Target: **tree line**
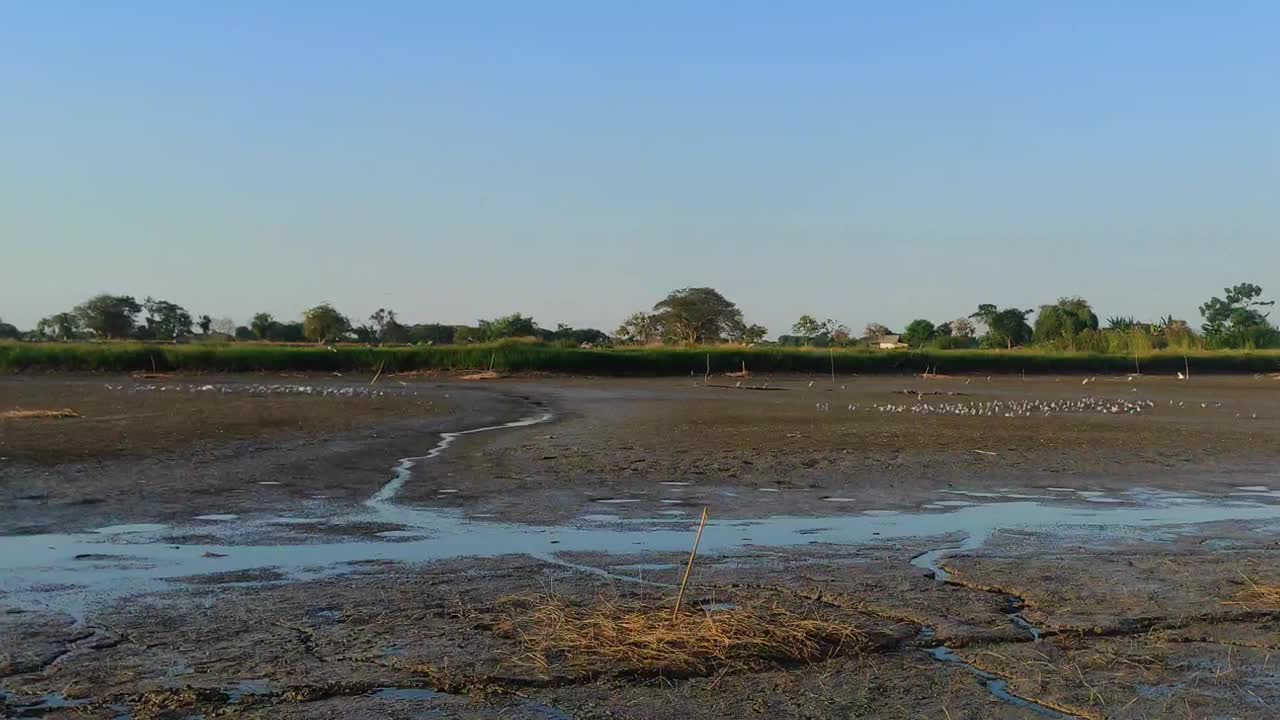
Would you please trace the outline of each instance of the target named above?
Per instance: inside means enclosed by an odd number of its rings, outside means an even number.
[[[138,301],[132,296],[100,294],[67,311],[44,318],[27,333],[0,320],[0,339],[39,341],[99,340],[184,341],[199,339],[288,342],[356,342],[372,344],[460,344],[522,338],[573,346],[736,343],[748,345],[768,343],[764,326],[747,323],[738,306],[711,287],[674,289],[647,311],[634,312],[610,335],[596,329],[557,325],[555,329],[543,328],[531,317],[516,313],[467,325],[401,323],[396,311],[380,307],[365,322],[355,322],[326,302],[307,309],[297,321],[279,320],[269,313],[258,313],[244,326],[224,317],[195,316],[177,303],[151,297]],[[1268,317],[1274,301],[1262,299],[1262,287],[1241,282],[1199,306],[1202,322],[1198,332],[1186,320],[1165,316],[1153,322],[1141,322],[1131,317],[1112,316],[1103,325],[1085,298],[1066,297],[1032,310],[981,303],[974,312],[940,323],[915,318],[899,334],[880,323],[868,323],[859,338],[844,323],[805,314],[771,344],[816,347],[842,347],[863,344],[945,349],[1035,346],[1061,350],[1126,353],[1167,348],[1280,348],[1280,332]]]
[[[372,344],[448,344],[481,342],[517,337],[530,337],[545,341],[581,344],[607,344],[611,338],[600,330],[559,325],[554,329],[542,328],[530,317],[517,313],[489,320],[479,320],[475,326],[439,324],[402,324],[395,311],[380,307],[365,322],[356,322],[326,302],[304,311],[298,320],[281,320],[266,312],[256,313],[246,325],[238,325],[229,318],[214,318],[208,315],[193,316],[186,308],[173,302],[147,297],[139,303],[134,296],[99,294],[68,310],[40,320],[32,331],[24,332],[10,324],[0,322],[0,338],[35,341],[120,340],[177,342],[193,340],[300,342],[356,342]]]
[[[970,315],[936,324],[924,318],[911,321],[899,336],[880,323],[869,323],[859,341],[852,338],[847,327],[833,320],[818,322],[812,315],[803,315],[792,327],[793,334],[779,337],[782,344],[821,346],[861,343],[878,344],[889,338],[906,347],[944,349],[1038,347],[1058,350],[1115,353],[1128,353],[1162,349],[1253,349],[1280,348],[1280,330],[1269,321],[1269,310],[1275,301],[1262,299],[1262,287],[1248,282],[1224,289],[1224,297],[1213,296],[1199,308],[1203,322],[1198,333],[1186,320],[1167,315],[1153,322],[1140,322],[1132,317],[1112,316],[1102,325],[1086,299],[1068,296],[1033,310],[982,304]],[[1035,313],[1034,324],[1028,320]]]

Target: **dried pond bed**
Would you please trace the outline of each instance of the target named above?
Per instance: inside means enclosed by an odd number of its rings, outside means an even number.
[[[53,717],[584,717],[942,717],[1266,717],[1280,701],[1272,655],[1280,644],[1280,619],[1265,590],[1280,576],[1272,479],[1263,468],[1275,399],[1239,379],[1193,388],[1260,409],[1260,420],[1187,413],[1100,419],[1029,418],[1029,425],[944,417],[824,417],[803,394],[805,383],[743,404],[665,383],[497,383],[496,390],[421,387],[450,411],[441,419],[358,418],[364,429],[290,433],[279,446],[246,455],[244,440],[201,439],[201,478],[220,482],[248,469],[270,485],[228,504],[174,480],[149,491],[154,508],[124,513],[106,502],[75,507],[77,492],[106,490],[140,467],[176,476],[185,442],[159,453],[104,456],[92,470],[79,462],[6,465],[5,491],[18,493],[26,482],[63,483],[54,499],[2,515],[11,549],[38,539],[11,534],[33,524],[53,533],[116,525],[83,549],[77,534],[41,562],[61,569],[42,579],[10,563],[0,599],[0,687],[8,714]],[[693,672],[648,672],[616,662],[564,663],[567,644],[544,645],[544,664],[519,662],[531,647],[516,629],[522,616],[501,597],[552,595],[567,620],[587,621],[604,595],[621,608],[659,608],[668,601],[690,521],[672,511],[706,502],[714,507],[707,554],[697,565],[693,597],[711,622],[722,608],[780,608],[866,633],[857,650],[755,664],[711,660]],[[515,419],[535,411],[526,398],[538,398],[557,413],[557,422],[460,438],[446,455],[410,468],[410,479],[378,503],[396,458],[423,455],[422,434]],[[1168,487],[1134,481],[1135,469],[1176,451],[1164,436],[1191,442]],[[166,566],[174,572],[114,599],[90,578],[144,576]],[[957,457],[942,482],[912,480],[932,466],[920,460],[949,453]],[[278,562],[244,561],[271,539],[298,544]],[[1045,380],[979,391],[1070,396]],[[485,557],[469,559],[428,552],[479,542]],[[1077,440],[1092,448],[1064,471],[1056,456]],[[750,473],[717,471],[738,466],[749,444],[761,460]],[[866,383],[862,402],[893,395],[893,385]],[[827,459],[840,443],[857,447],[857,463]],[[1055,506],[1072,521],[1062,528],[1035,518]],[[1158,398],[1187,388],[1152,384],[1139,391]],[[658,426],[684,416],[685,434],[663,435]],[[323,573],[302,572],[327,556],[340,565]],[[850,497],[836,517],[824,497]],[[455,509],[443,516],[415,509],[417,503]],[[781,479],[759,494],[759,478],[771,471]],[[593,505],[592,499],[610,496],[639,502]],[[959,448],[979,442],[995,460]],[[759,522],[781,510],[792,520]],[[1210,477],[1193,489],[1192,470]],[[624,451],[629,472],[613,471]],[[159,551],[193,556],[176,563]],[[881,470],[857,469],[877,457]]]

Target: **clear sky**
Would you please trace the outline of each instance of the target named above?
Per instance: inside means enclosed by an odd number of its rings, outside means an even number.
[[[608,329],[676,287],[713,285],[777,335],[805,311],[860,327],[874,320],[898,329],[915,316],[943,320],[970,313],[981,301],[1027,307],[1080,293],[1100,315],[1183,316],[1198,325],[1197,304],[1226,285],[1249,280],[1280,297],[1280,2],[699,2],[319,2],[0,0],[0,317],[24,328],[99,291],[153,295],[242,323],[261,309],[285,318],[327,300],[357,319],[385,305],[409,321],[463,322],[521,310],[551,328],[558,322]]]

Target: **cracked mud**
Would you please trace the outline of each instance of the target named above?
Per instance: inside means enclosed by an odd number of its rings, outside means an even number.
[[[304,377],[175,378],[162,389],[123,377],[15,377],[0,379],[0,406],[73,408],[83,417],[4,423],[0,445],[0,717],[133,718],[1040,718],[1273,717],[1280,704],[1280,609],[1255,592],[1258,583],[1280,584],[1280,387],[1251,377],[1100,379],[1083,393],[1078,379],[848,377],[833,383],[775,377],[776,392],[754,393],[687,380],[509,380],[482,384],[385,379],[370,392],[367,379]],[[515,663],[521,645],[500,624],[512,599],[552,595],[572,606],[587,608],[606,598],[669,606],[703,506],[712,513],[686,600],[712,617],[729,607],[770,606],[859,626],[875,641],[820,661],[722,669],[690,676],[651,676],[616,667]],[[1137,413],[931,414],[910,406],[954,402],[1073,408],[1086,394],[1096,403],[1147,401]]]

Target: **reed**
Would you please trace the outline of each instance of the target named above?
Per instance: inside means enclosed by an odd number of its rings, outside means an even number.
[[[1038,349],[1010,350],[938,350],[886,351],[857,348],[835,350],[768,346],[749,347],[730,345],[702,347],[666,346],[599,348],[570,348],[535,342],[505,342],[457,346],[395,347],[289,345],[253,342],[179,345],[132,343],[34,343],[0,342],[0,372],[38,371],[117,372],[148,371],[235,372],[279,371],[374,372],[381,366],[386,374],[416,370],[522,372],[645,376],[712,375],[740,371],[744,364],[755,374],[792,373],[848,375],[854,373],[921,373],[928,367],[941,374],[1011,374],[1132,373],[1136,356],[1144,373],[1173,375],[1189,367],[1195,373],[1280,373],[1280,350],[1150,351],[1136,353],[1075,352]]]

